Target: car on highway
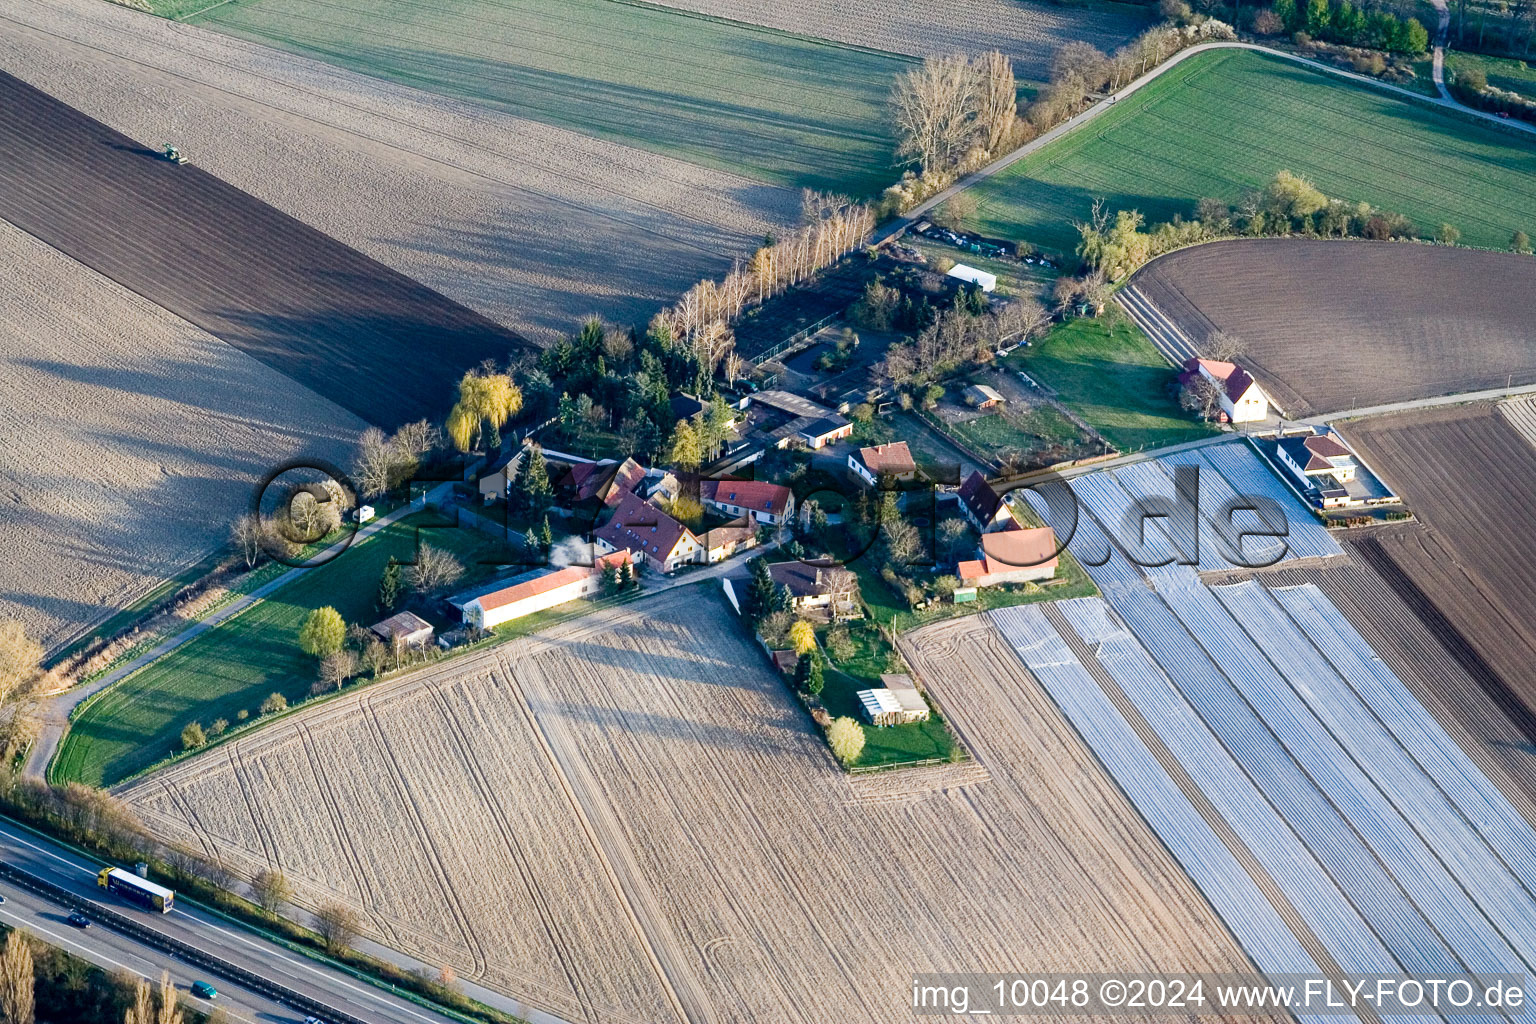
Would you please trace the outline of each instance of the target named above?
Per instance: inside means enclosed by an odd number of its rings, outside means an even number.
[[[210,984],[204,981],[199,980],[193,982],[190,989],[191,994],[200,998],[207,999],[212,999],[216,998],[218,994],[216,989]]]
[[[73,912],[67,917],[67,922],[74,927],[83,929],[90,927],[90,921],[86,916],[79,912]]]

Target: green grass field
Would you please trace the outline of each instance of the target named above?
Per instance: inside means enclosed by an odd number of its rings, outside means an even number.
[[[452,0],[432,4],[411,0],[235,0],[200,13],[186,0],[157,0],[157,12],[373,76],[612,141],[743,174],[774,184],[872,194],[895,179],[885,105],[894,76],[912,65],[911,59],[625,0]]]
[[[1484,71],[1489,85],[1536,99],[1536,68],[1526,61],[1493,57],[1456,51],[1446,53],[1445,63],[1448,71],[1453,72],[1476,68]]]
[[[952,756],[955,746],[953,736],[942,718],[935,716],[926,722],[884,727],[876,727],[863,722],[857,691],[881,686],[880,674],[891,670],[887,662],[893,649],[871,625],[855,622],[848,625],[856,653],[835,667],[828,667],[824,674],[825,688],[820,696],[823,704],[834,717],[848,716],[861,722],[865,735],[865,747],[857,763],[858,767],[883,766]]]
[[[233,726],[241,709],[256,717],[259,704],[271,693],[280,691],[292,704],[305,697],[316,676],[315,660],[298,649],[297,632],[311,610],[326,605],[335,606],[348,623],[369,624],[377,620],[375,601],[381,571],[391,555],[406,561],[414,556],[417,533],[412,521],[400,521],[324,565],[308,571],[261,602],[198,637],[101,693],[75,718],[53,766],[55,781],[78,781],[100,786],[113,784],[170,755],[178,748],[180,731],[192,721],[206,725],[222,716]],[[421,541],[456,552],[471,573],[489,571],[473,562],[489,545],[484,536],[467,529],[421,530]]]
[[[1195,200],[1208,195],[1234,201],[1284,168],[1310,178],[1325,194],[1406,214],[1426,233],[1444,221],[1457,226],[1468,246],[1506,247],[1515,228],[1536,232],[1536,146],[1508,131],[1253,51],[1221,50],[1192,57],[1077,130],[977,186],[976,229],[987,235],[1027,240],[1059,252],[1073,251],[1078,237],[1072,222],[1088,218],[1094,197],[1102,197],[1109,209],[1136,208],[1153,223],[1192,213]]]
[[[1082,318],[1063,323],[1042,338],[1004,358],[1009,369],[1021,370],[1058,393],[1058,398],[1123,452],[1174,444],[1210,435],[1216,428],[1198,422],[1180,408],[1173,394],[1177,374],[1135,324],[1123,323],[1110,332],[1102,320]]]

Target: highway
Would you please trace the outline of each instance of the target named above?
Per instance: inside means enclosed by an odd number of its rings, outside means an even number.
[[[183,903],[166,915],[145,911],[108,894],[95,883],[98,864],[0,818],[0,858],[8,864],[173,938],[359,1019],[380,1024],[449,1024],[453,1020],[262,938]],[[218,990],[216,1002],[235,1020],[249,1022],[302,1022],[306,1014],[117,932],[97,921],[82,930],[67,924],[68,910],[5,879],[0,886],[7,903],[0,905],[0,921],[27,928],[41,938],[110,970],[125,969],[157,980],[165,968],[184,993],[193,980],[206,980]],[[208,1010],[214,1004],[189,997],[194,1005]]]

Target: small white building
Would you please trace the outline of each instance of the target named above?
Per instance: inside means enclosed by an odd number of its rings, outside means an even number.
[[[947,276],[969,283],[979,285],[985,293],[992,293],[996,287],[997,279],[995,275],[963,264],[957,264],[948,271]]]
[[[916,465],[907,443],[903,440],[864,448],[850,454],[847,460],[848,468],[869,486],[875,486],[882,476],[899,481],[910,481],[916,474]]]
[[[1235,363],[1202,358],[1193,358],[1185,362],[1185,376],[1196,373],[1213,381],[1219,388],[1222,415],[1227,422],[1238,423],[1263,421],[1269,417],[1269,399],[1251,375]]]

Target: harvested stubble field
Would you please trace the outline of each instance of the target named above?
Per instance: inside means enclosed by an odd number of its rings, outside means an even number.
[[[1536,677],[1531,670],[1536,650],[1536,591],[1529,583],[1536,570],[1536,532],[1530,519],[1536,503],[1536,450],[1489,404],[1410,412],[1346,424],[1342,431],[1366,461],[1401,495],[1423,524],[1422,530],[1386,531],[1378,544],[1365,550],[1382,575],[1401,575],[1401,584],[1425,595],[1428,614],[1440,617],[1466,639],[1471,651],[1533,715],[1536,711]],[[1536,741],[1536,728],[1527,732]]]
[[[1070,40],[1083,40],[1109,53],[1152,22],[1152,8],[1126,3],[1097,3],[1062,5],[1031,0],[966,0],[945,6],[943,16],[936,16],[933,6],[921,0],[888,0],[873,10],[852,14],[847,4],[833,0],[661,0],[667,6],[842,42],[920,56],[958,52],[976,53],[997,49],[1012,57],[1018,76],[1045,81],[1056,49]]]
[[[1309,178],[1327,195],[1406,214],[1426,233],[1445,221],[1457,226],[1466,245],[1506,247],[1515,229],[1536,230],[1536,147],[1520,135],[1282,59],[1246,50],[1223,49],[1192,56],[1079,129],[976,186],[977,230],[990,237],[1022,238],[1055,251],[1071,252],[1079,239],[1073,222],[1088,220],[1093,199],[1102,197],[1110,210],[1138,208],[1151,224],[1192,214],[1195,201],[1208,196],[1235,202],[1285,168]]]
[[[1243,365],[1253,371],[1289,416],[1296,417],[1536,381],[1536,346],[1530,342],[1530,325],[1536,321],[1536,261],[1528,256],[1437,246],[1379,242],[1290,239],[1256,239],[1212,243],[1180,251],[1154,261],[1133,277],[1134,286],[1198,346],[1219,329],[1240,340]]]
[[[872,195],[891,181],[893,140],[885,105],[894,76],[912,65],[908,58],[625,0],[461,0],[430,4],[409,0],[246,0],[212,7],[189,21],[379,78],[622,144],[787,186]]]
[[[732,620],[721,598],[684,589],[501,648],[443,670],[377,686],[140,781],[123,794],[160,836],[194,843],[246,874],[268,863],[283,867],[305,906],[342,898],[366,911],[374,935],[574,1021],[868,1022],[912,1019],[909,988],[914,970],[1244,971],[1249,965],[1220,922],[985,622],[960,619],[910,637],[907,653],[971,744],[978,766],[851,780],[834,767],[820,737]]]
[[[172,165],[127,137],[8,74],[0,73],[0,216],[78,261],[266,364],[293,382],[382,427],[439,415],[459,375],[485,358],[500,359],[527,344],[512,332],[273,208],[197,167]]]
[[[800,214],[798,193],[361,75],[221,34],[148,16],[97,0],[0,0],[0,67],[148,146],[175,141],[199,167],[404,274],[540,343],[569,331],[589,312],[619,323],[643,322],[696,280],[723,272],[770,231],[780,232]]]
[[[68,258],[4,221],[0,221],[0,414],[0,531],[5,540],[0,565],[0,616],[16,616],[50,648],[222,544],[231,519],[249,505],[255,484],[273,467],[299,457],[344,462],[362,421],[262,364]]]

